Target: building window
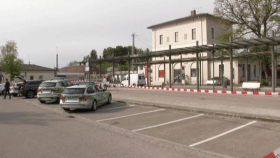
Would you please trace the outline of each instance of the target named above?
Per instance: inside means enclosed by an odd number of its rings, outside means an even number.
[[[140,65],[139,68],[139,70],[143,70],[143,65]]]
[[[214,39],[214,28],[211,28],[211,38]]]
[[[178,36],[178,32],[175,32],[175,42],[179,42]]]
[[[253,74],[254,72],[254,77],[256,77],[256,65],[254,65],[254,69],[253,72],[254,70]]]
[[[194,69],[191,69],[191,77],[197,77],[196,68],[192,68]]]
[[[30,80],[33,80],[34,78],[34,76],[30,76]]]
[[[196,40],[196,29],[192,29],[192,40]]]
[[[39,79],[43,79],[43,76],[41,75],[40,74]]]
[[[160,35],[159,38],[160,45],[164,44],[163,43],[163,35]]]
[[[187,40],[187,34],[184,34],[184,39]]]
[[[169,37],[167,37],[167,42],[169,42]]]

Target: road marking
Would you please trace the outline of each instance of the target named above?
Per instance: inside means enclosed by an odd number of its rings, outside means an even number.
[[[128,105],[130,106],[125,106],[113,108],[109,108],[97,110],[97,112],[104,111],[108,111],[116,109],[127,108],[133,107],[136,105]]]
[[[150,111],[146,112],[138,113],[135,114],[122,116],[118,117],[110,118],[106,119],[98,120],[95,122],[99,122],[103,121],[116,119],[128,117],[133,116],[145,114],[150,113],[161,111],[166,109],[159,109],[157,110]]]
[[[215,136],[199,142],[189,145],[191,147],[193,147],[201,144],[212,140],[225,135],[240,129],[242,128],[250,125],[257,122],[258,121],[254,121],[250,122],[246,124],[233,129],[228,131]]]
[[[185,118],[173,121],[161,124],[147,127],[139,129],[133,130],[133,132],[144,130],[157,127],[166,125],[178,122],[185,120],[190,119],[204,115],[205,114],[200,114],[198,115],[197,115]]]

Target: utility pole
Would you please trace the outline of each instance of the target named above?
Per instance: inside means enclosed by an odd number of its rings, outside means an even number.
[[[57,49],[56,62],[56,68],[58,71],[58,47],[56,47]]]
[[[130,36],[132,36],[132,55],[136,54],[135,51],[135,39],[134,41],[136,34],[134,33]],[[135,71],[135,67],[133,65],[133,71]],[[133,63],[135,63],[135,60],[137,59],[133,59]]]

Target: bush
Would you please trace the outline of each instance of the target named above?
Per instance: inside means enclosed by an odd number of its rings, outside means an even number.
[[[262,79],[261,82],[261,86],[268,86],[270,84],[264,79]]]

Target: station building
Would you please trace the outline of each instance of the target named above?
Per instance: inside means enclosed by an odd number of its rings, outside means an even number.
[[[222,31],[229,31],[233,29],[220,22],[221,18],[215,16],[207,13],[197,14],[195,10],[192,10],[190,16],[185,17],[150,26],[147,28],[152,30],[152,51],[154,52],[168,50],[171,45],[171,49],[191,47],[196,46],[197,40],[199,46],[204,45],[209,45],[217,44],[215,37]],[[196,61],[177,63],[173,63],[171,66],[171,72],[169,72],[169,63],[151,65],[151,77],[153,82],[162,82],[166,84],[170,83],[197,84],[196,71],[197,65],[199,69],[200,84],[204,84],[213,77],[213,61],[209,60],[206,60],[196,65]],[[246,68],[246,59],[233,58],[233,83],[238,84],[246,80],[245,70]],[[229,59],[224,59],[222,66],[220,60],[214,60],[214,77],[219,77],[223,76],[230,79],[230,63]],[[248,65],[248,77],[250,81],[260,81],[260,62],[253,62]],[[193,58],[197,57],[195,52],[192,54],[187,54],[170,56],[173,59],[180,59]],[[198,54],[202,58],[208,57],[210,60],[212,56],[212,52],[203,52]],[[168,56],[164,57],[156,57],[152,58],[152,61],[169,60]],[[169,81],[169,73],[171,73],[171,81]]]

